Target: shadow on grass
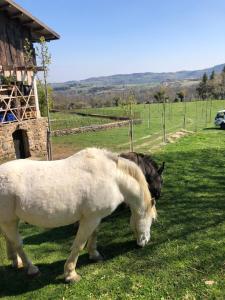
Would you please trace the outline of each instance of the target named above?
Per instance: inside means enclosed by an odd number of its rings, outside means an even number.
[[[129,210],[118,210],[103,222],[99,235],[99,248],[105,257],[106,263],[121,255],[127,255],[135,257],[130,264],[121,265],[129,274],[136,273],[138,268],[142,268],[142,272],[147,274],[150,265],[153,273],[166,266],[184,259],[191,262],[196,260],[196,265],[201,272],[206,274],[215,272],[220,269],[224,262],[220,244],[222,237],[221,233],[218,229],[224,221],[225,217],[224,184],[224,172],[225,166],[223,150],[216,149],[170,152],[161,155],[160,159],[166,161],[165,184],[162,197],[158,203],[159,219],[152,227],[152,242],[143,249],[137,249],[129,228]],[[9,267],[0,267],[0,296],[11,296],[20,295],[30,291],[38,290],[48,285],[59,285],[63,283],[62,273],[65,260],[61,260],[51,263],[38,265],[42,274],[34,280],[25,279],[24,271],[16,271]],[[50,230],[29,236],[24,239],[26,245],[38,245],[42,248],[42,243],[56,243],[62,246],[66,243],[69,249],[68,239],[70,242],[75,232],[73,225],[67,227]],[[78,260],[78,269],[83,267],[90,263],[87,254],[82,254]],[[42,249],[42,255],[50,255],[47,248]],[[182,249],[181,253],[176,251],[178,243]],[[197,245],[200,250],[195,252],[192,248]],[[161,251],[171,246],[171,253],[167,250]],[[215,257],[212,265],[212,252]],[[212,238],[215,243],[210,242]],[[176,247],[172,245],[176,242]]]
[[[41,273],[38,277],[32,279],[28,278],[24,269],[18,270],[13,269],[12,266],[0,267],[0,297],[21,295],[30,291],[38,290],[50,284],[55,285],[65,284],[64,278],[62,273],[64,268],[65,260],[58,261],[46,264],[37,264]],[[104,261],[112,259],[118,255],[121,255],[137,248],[135,241],[126,241],[128,242],[113,243],[103,247],[99,247],[100,252],[107,253],[107,256],[104,255]],[[91,261],[90,261],[87,253],[80,255],[78,261],[77,265],[77,269],[78,273],[81,268],[89,264],[95,264]],[[41,235],[39,235],[37,239],[41,239]],[[42,235],[45,241],[46,236]]]
[[[73,226],[75,225],[71,225],[67,226],[53,229],[51,230],[47,230],[38,234],[34,234],[23,239],[24,243],[24,244],[33,245],[38,245],[42,243],[48,242],[59,242],[68,239],[73,238],[71,237],[75,236],[77,229]]]
[[[204,130],[202,131],[217,131],[222,129],[219,127],[207,127],[202,129]]]

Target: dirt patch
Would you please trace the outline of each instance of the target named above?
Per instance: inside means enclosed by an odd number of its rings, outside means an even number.
[[[180,131],[178,131],[174,133],[167,135],[167,143],[175,143],[177,139],[179,139],[183,137],[194,133],[193,131],[188,131],[183,129]]]
[[[183,137],[194,133],[194,132],[181,129],[183,130],[178,131],[174,133],[167,134],[166,139],[166,143],[163,143],[162,141],[162,137],[161,135],[147,142],[139,144],[135,146],[135,151],[140,151],[144,148],[145,148],[145,152],[147,147],[150,149],[146,151],[152,153],[158,150],[167,144],[172,143],[174,143],[179,139]]]
[[[162,138],[160,135],[159,137],[157,137],[147,142],[139,144],[135,146],[135,149],[143,148],[148,146],[152,146],[152,145],[157,143],[157,146],[162,146],[162,143],[159,142],[163,139]]]
[[[152,139],[152,141],[154,141],[160,139],[162,139],[162,137],[160,137],[158,138],[159,134],[161,133],[159,132],[155,132],[155,133],[148,135],[142,137],[134,140],[133,139],[133,143],[138,143],[140,141],[155,137],[156,136],[157,138]],[[120,144],[118,146],[118,148],[121,147],[119,148],[130,145],[130,141],[122,144]],[[140,146],[150,143],[148,142],[140,144],[139,144],[135,146],[135,148],[142,147]]]
[[[76,148],[73,146],[68,146],[64,144],[65,145],[53,145],[53,159],[56,160],[66,158],[74,154],[80,150],[82,149],[80,148]]]

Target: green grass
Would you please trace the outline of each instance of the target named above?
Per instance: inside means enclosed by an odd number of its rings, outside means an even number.
[[[186,102],[186,124],[184,124],[184,115],[185,103],[180,103],[166,104],[166,135],[171,134],[184,128],[191,131],[197,131],[209,127],[214,127],[214,118],[217,111],[225,107],[225,100],[219,101],[208,101]],[[104,131],[58,137],[53,137],[53,145],[67,145],[76,151],[91,146],[103,147],[120,152],[121,151],[129,150],[130,146],[129,139],[129,127],[122,127]],[[135,105],[133,110],[141,116],[142,124],[134,125],[134,139],[133,146],[135,151],[139,151],[150,152],[161,143],[163,139],[162,124],[162,104],[152,104],[150,107],[150,128],[149,125],[149,105]],[[124,114],[124,110],[120,107],[116,108],[87,109],[87,113],[101,113],[105,115],[115,115],[120,116]],[[212,108],[210,117],[210,107]]]
[[[89,117],[85,117],[69,113],[51,113],[51,120],[52,130],[55,130],[69,128],[74,128],[92,125],[95,124],[103,124],[113,122],[113,120],[102,118]]]
[[[213,120],[216,112],[220,109],[224,109],[225,105],[225,100],[209,100],[207,101],[197,101],[182,103],[166,103],[166,113],[167,125],[169,126],[175,122],[180,123],[175,125],[179,127],[183,127],[184,119],[184,113],[186,108],[186,126],[191,129],[195,129],[196,114],[197,115],[198,125],[197,127],[200,128],[206,124],[206,115],[207,117],[207,123],[211,123]],[[77,111],[89,113],[98,114],[120,116],[125,116],[129,115],[129,111],[128,107],[118,106],[120,107],[96,108],[90,108],[77,110]],[[150,104],[150,114],[151,120],[150,125],[154,126],[155,120],[158,120],[159,125],[161,123],[162,111],[162,104]],[[149,104],[141,104],[139,105],[133,105],[133,111],[139,114],[143,120],[147,123],[149,114]],[[209,115],[211,110],[211,116]]]
[[[162,198],[158,201],[158,221],[152,225],[152,234],[151,243],[143,249],[137,249],[128,225],[129,221],[129,211],[118,211],[103,222],[99,234],[99,249],[105,256],[106,260],[101,264],[89,264],[86,252],[82,253],[78,261],[78,272],[83,278],[78,284],[68,285],[63,282],[62,274],[64,262],[69,253],[74,233],[73,226],[51,230],[45,230],[22,224],[21,231],[24,237],[24,248],[40,269],[43,275],[34,280],[27,279],[23,271],[16,271],[7,265],[7,262],[1,251],[3,266],[0,267],[0,296],[6,299],[64,299],[117,299],[225,299],[225,238],[224,234],[225,230],[224,175],[225,164],[224,153],[225,146],[224,131],[209,129],[184,138],[175,143],[163,147],[161,151],[154,154],[158,162],[166,161],[165,181]],[[210,280],[214,281],[211,286],[204,283]]]

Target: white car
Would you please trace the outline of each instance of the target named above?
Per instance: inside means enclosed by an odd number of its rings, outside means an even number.
[[[215,119],[215,124],[216,126],[220,126],[221,129],[225,129],[225,110],[220,110],[222,111],[218,111],[216,116]]]

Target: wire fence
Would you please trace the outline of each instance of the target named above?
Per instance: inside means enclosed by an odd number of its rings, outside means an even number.
[[[214,120],[215,114],[220,110],[225,109],[225,100],[214,100],[210,99],[207,101],[199,101],[172,103],[165,103],[165,110],[162,103],[137,105],[133,105],[133,119],[140,118],[142,122],[139,125],[134,122],[130,122],[130,126],[112,129],[104,131],[96,131],[81,134],[58,137],[53,137],[53,158],[58,158],[65,157],[75,152],[84,148],[93,146],[107,148],[117,152],[131,151],[144,152],[152,152],[164,142],[164,129],[165,131],[165,142],[169,141],[171,134],[184,130],[195,132],[202,130],[206,130],[215,129]],[[80,116],[66,112],[58,113],[51,114],[52,129],[74,128],[112,122],[112,119],[97,117],[85,116]],[[89,114],[98,114],[108,116],[127,117],[129,114],[120,107],[114,108],[103,108],[79,110]],[[5,251],[5,247],[3,242],[3,238],[0,234],[0,265],[4,265],[6,260]]]
[[[104,147],[118,152],[134,150],[135,151],[152,151],[161,144],[169,142],[172,134],[185,130],[195,132],[205,129],[215,128],[214,122],[214,118],[217,111],[225,108],[225,100],[214,100],[210,99],[206,101],[200,101],[169,103],[164,103],[132,105],[133,115],[131,120],[137,118],[141,119],[141,124],[136,124],[130,121],[130,126],[111,129],[104,131],[96,131],[80,134],[54,138],[53,141],[56,152],[59,147],[63,148],[70,147],[75,151],[91,146]],[[67,118],[68,114],[59,114],[57,123],[55,121],[55,128],[60,127],[74,126],[78,127],[82,126],[107,123],[112,121],[111,119],[96,117],[83,117],[74,115]],[[79,110],[79,112],[90,114],[96,114],[105,116],[128,117],[129,115],[122,106],[121,107],[99,108],[93,109],[91,108]],[[54,118],[55,114],[51,116]],[[61,117],[65,120],[60,119]]]

